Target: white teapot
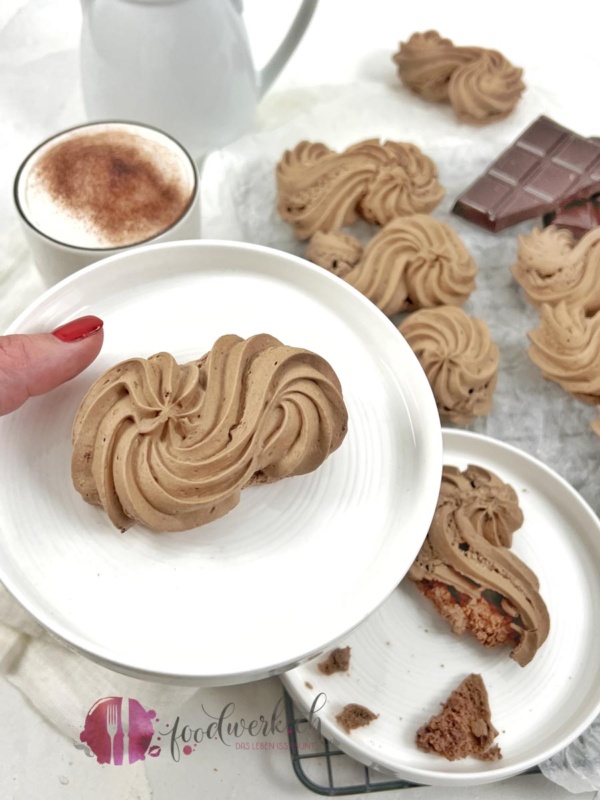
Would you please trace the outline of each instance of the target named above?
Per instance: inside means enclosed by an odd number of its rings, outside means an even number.
[[[304,0],[284,40],[262,71],[255,71],[242,15],[242,0],[82,0],[83,18],[81,41],[82,84],[86,111],[90,120],[117,119],[141,122],[158,127],[177,138],[197,159],[233,140],[253,127],[256,104],[275,79],[295,49],[311,19],[317,0]]]

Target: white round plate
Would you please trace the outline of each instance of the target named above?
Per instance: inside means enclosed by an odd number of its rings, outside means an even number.
[[[258,246],[200,240],[142,247],[95,264],[54,287],[18,318],[10,332],[48,331],[69,319],[93,312],[105,320],[105,343],[99,359],[77,379],[0,420],[0,581],[49,630],[96,660],[131,674],[192,684],[225,684],[260,678],[294,666],[357,626],[392,592],[418,552],[435,507],[441,467],[441,432],[433,397],[418,362],[397,330],[368,300],[334,276],[294,256]],[[123,534],[114,528],[102,510],[84,503],[70,480],[71,426],[79,404],[90,384],[113,364],[125,358],[169,351],[181,362],[202,356],[220,335],[233,332],[245,337],[265,331],[289,344],[316,351],[330,362],[340,378],[349,412],[349,432],[341,447],[314,473],[244,490],[240,505],[220,521],[183,533],[155,534],[138,525]]]
[[[556,473],[522,451],[481,435],[453,430],[443,430],[444,462],[464,469],[470,462],[490,469],[516,489],[524,516],[524,526],[514,534],[513,551],[537,572],[552,624],[548,640],[524,669],[510,659],[507,649],[486,650],[467,634],[460,639],[407,579],[374,614],[340,644],[352,646],[350,671],[326,677],[319,672],[314,660],[281,677],[300,710],[307,711],[319,693],[325,693],[317,704],[322,733],[355,759],[417,783],[440,785],[480,784],[505,779],[540,763],[575,739],[600,712],[600,642],[597,613],[600,606],[600,521],[579,495]],[[472,758],[451,762],[415,748],[416,730],[440,709],[440,705],[465,676],[480,672],[488,689],[492,716],[503,758],[494,762],[482,762]],[[346,734],[335,721],[335,715],[349,702],[363,704],[381,716],[367,727]]]

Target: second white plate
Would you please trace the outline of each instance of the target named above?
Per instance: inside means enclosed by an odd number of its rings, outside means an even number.
[[[600,599],[600,521],[578,494],[558,475],[522,451],[481,435],[444,429],[444,463],[464,468],[471,463],[491,469],[516,489],[524,516],[524,526],[514,534],[513,551],[536,571],[552,622],[549,638],[529,665],[522,669],[509,657],[507,649],[486,650],[467,634],[459,639],[408,579],[403,582],[384,605],[341,643],[352,647],[350,671],[325,677],[318,671],[315,660],[283,676],[282,681],[302,711],[307,712],[317,695],[324,693],[317,703],[323,734],[355,759],[415,782],[436,785],[465,785],[491,782],[510,777],[553,755],[580,734],[600,711],[600,638],[598,634]],[[481,673],[488,689],[493,723],[498,728],[503,760],[483,763],[471,758],[454,762],[419,751],[415,745],[416,730],[440,709],[441,704],[464,677],[472,672]],[[334,718],[346,703],[361,703],[381,716],[367,727],[345,734]]]

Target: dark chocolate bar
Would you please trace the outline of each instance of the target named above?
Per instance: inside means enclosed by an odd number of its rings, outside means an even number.
[[[519,137],[456,201],[452,212],[490,231],[496,232],[522,221],[554,211],[575,200],[586,200],[600,191],[600,143],[584,138],[544,116],[540,116]]]

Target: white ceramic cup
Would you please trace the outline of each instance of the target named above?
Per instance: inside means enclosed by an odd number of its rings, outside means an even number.
[[[200,238],[199,177],[198,168],[187,150],[169,135],[154,127],[123,121],[109,121],[81,125],[58,133],[35,148],[26,158],[17,171],[14,186],[14,200],[29,245],[43,280],[49,286],[87,265],[106,257],[143,244]]]

